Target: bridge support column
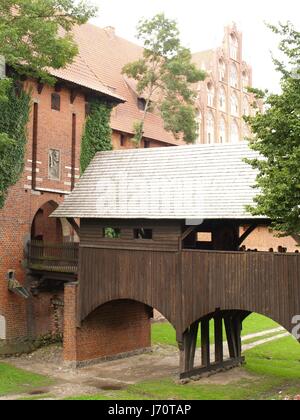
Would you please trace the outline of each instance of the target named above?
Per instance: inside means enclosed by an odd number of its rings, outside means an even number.
[[[197,339],[199,327],[199,322],[195,322],[197,323],[192,324],[190,328],[184,333],[183,337],[183,341],[179,344],[180,352],[180,373],[193,370],[194,366],[195,355],[196,349]]]
[[[179,343],[180,355],[180,378],[185,379],[194,377],[198,379],[204,376],[210,375],[239,366],[243,363],[241,339],[242,321],[250,313],[246,313],[239,311],[226,311],[224,312],[218,311],[213,314],[191,325],[189,329],[183,334],[183,340]],[[197,339],[200,324],[201,334],[201,367],[195,367],[195,360]],[[229,356],[225,361],[224,354],[223,325],[225,325],[225,329],[229,352]],[[214,326],[214,353],[211,352],[211,345],[210,322],[213,318]]]

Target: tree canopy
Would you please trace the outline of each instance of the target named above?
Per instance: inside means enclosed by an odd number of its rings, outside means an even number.
[[[186,142],[194,142],[196,138],[197,128],[195,105],[195,92],[192,85],[205,78],[205,73],[197,68],[191,61],[191,51],[181,45],[179,30],[175,21],[167,19],[164,14],[159,14],[150,20],[145,19],[140,21],[137,30],[137,38],[143,42],[144,49],[142,58],[123,67],[123,73],[137,82],[136,88],[139,96],[144,99],[145,105],[142,120],[134,122],[134,139],[139,145],[143,136],[145,119],[148,112],[157,110],[163,118],[166,130],[172,132],[177,139],[181,134]]]
[[[46,69],[50,67],[57,69],[62,67],[71,62],[78,51],[72,36],[71,31],[75,24],[84,24],[90,17],[94,15],[96,10],[84,1],[74,2],[74,0],[1,0],[0,5],[0,55],[4,56],[7,63],[20,73],[49,80],[49,76]]]
[[[281,37],[279,48],[284,55],[283,60],[274,59],[275,66],[282,76],[281,83],[282,92],[278,94],[270,94],[266,92],[255,91],[256,95],[265,98],[265,112],[247,118],[255,137],[251,141],[251,147],[262,155],[263,159],[255,159],[250,162],[254,168],[258,169],[257,186],[261,189],[255,200],[255,205],[249,208],[254,215],[263,215],[269,217],[273,222],[273,228],[283,235],[300,235],[300,96],[300,34],[290,22],[285,25],[281,24],[277,27],[269,26],[273,31]]]

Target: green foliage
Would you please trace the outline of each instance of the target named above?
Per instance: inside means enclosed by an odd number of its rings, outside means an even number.
[[[120,231],[118,229],[110,228],[105,228],[104,233],[104,237],[112,239],[116,239],[120,238]]]
[[[3,207],[8,188],[16,183],[19,179],[23,171],[26,142],[26,127],[29,118],[30,102],[30,96],[11,82],[6,84],[5,94],[3,98],[0,97],[0,208]]]
[[[247,117],[246,120],[250,125],[255,136],[251,143],[251,147],[262,155],[264,159],[255,159],[250,162],[254,168],[258,170],[257,186],[261,189],[255,200],[255,205],[250,208],[253,215],[263,215],[269,217],[273,222],[273,228],[284,235],[288,234],[295,235],[300,235],[300,101],[300,33],[295,30],[291,24],[281,25],[277,28],[271,27],[274,31],[281,36],[280,50],[285,53],[287,64],[274,60],[278,70],[282,72],[282,93],[277,95],[265,93],[266,109],[264,113],[259,113],[253,117]]]
[[[112,150],[112,140],[111,142],[112,131],[110,127],[110,121],[112,106],[95,99],[90,103],[90,113],[86,121],[85,129],[82,140],[80,161],[81,167],[81,173],[85,173],[84,172],[97,152]]]
[[[248,317],[244,320],[243,325],[242,336],[244,336],[262,332],[265,331],[267,336],[268,331],[277,327],[279,325],[270,319],[258,314],[253,313]],[[175,329],[167,322],[163,322],[161,323],[154,323],[152,326],[152,344],[157,345],[162,345],[177,346]],[[214,340],[214,334],[213,321],[211,321],[211,325],[210,332],[211,334],[210,339],[213,344]],[[224,338],[225,336],[225,329],[224,331]]]
[[[195,105],[195,92],[192,85],[205,78],[205,73],[197,69],[191,61],[192,57],[189,49],[182,47],[176,22],[168,19],[162,14],[158,14],[153,19],[140,21],[137,30],[137,36],[144,44],[143,58],[124,66],[123,73],[137,82],[137,93],[146,100],[146,104],[142,120],[134,123],[135,141],[139,144],[143,137],[145,118],[151,107],[158,111],[164,120],[165,128],[178,138],[182,135],[185,141],[191,143],[195,141],[197,134],[196,114]]]
[[[7,63],[20,73],[40,78],[48,82],[52,81],[47,72],[47,68],[51,67],[57,69],[62,67],[71,62],[78,51],[77,47],[70,32],[74,25],[84,23],[95,14],[96,9],[90,6],[84,0],[76,3],[72,0],[5,0],[0,2],[0,55],[4,56]]]
[[[50,378],[22,370],[6,364],[0,363],[0,375],[1,379],[0,384],[0,396],[12,394],[25,393],[32,391],[37,387],[47,386],[51,383]]]

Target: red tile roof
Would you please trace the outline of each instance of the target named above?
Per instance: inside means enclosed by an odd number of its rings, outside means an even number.
[[[121,100],[123,99],[127,102],[118,105],[112,115],[111,124],[112,129],[127,133],[133,133],[133,122],[142,118],[142,112],[138,109],[137,102],[137,97],[131,83],[126,83],[126,79],[122,74],[122,69],[124,65],[141,57],[143,51],[141,47],[115,35],[113,29],[103,29],[90,24],[87,24],[74,28],[74,36],[79,48],[79,54],[73,64],[64,69],[52,72],[53,75],[60,78],[114,97]],[[145,123],[144,137],[151,139],[176,145],[182,143],[175,139],[173,135],[165,130],[162,119],[157,115],[148,113]]]

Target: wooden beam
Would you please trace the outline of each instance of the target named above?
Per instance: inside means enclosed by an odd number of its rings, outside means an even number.
[[[208,366],[199,368],[196,368],[189,372],[184,372],[180,373],[180,379],[189,379],[194,377],[198,379],[199,376],[201,378],[202,375],[213,374],[219,372],[220,370],[224,370],[224,371],[240,366],[245,362],[245,357],[241,357],[239,358],[226,360],[221,363],[214,363]]]
[[[242,353],[242,342],[241,338],[242,326],[241,315],[239,314],[233,318],[234,332],[235,333],[234,335],[237,351],[237,357],[240,357]]]
[[[189,365],[189,370],[191,370],[194,368],[195,358],[196,348],[197,344],[197,340],[199,328],[199,322],[197,322],[191,325],[190,329],[191,342],[190,346]]]
[[[223,319],[221,314],[217,313],[214,318],[215,339],[215,362],[218,363],[222,363],[224,358],[223,343]]]
[[[248,237],[258,226],[257,222],[256,224],[251,225],[241,237],[239,238],[238,242],[238,246],[239,248]]]
[[[178,346],[180,354],[180,368],[179,366],[180,371],[180,375],[184,374],[186,372],[185,367],[185,357],[184,340],[182,337],[182,341],[178,341]]]
[[[78,224],[76,222],[74,218],[67,218],[67,220],[68,222],[75,231],[78,236],[80,237],[80,228]]]
[[[209,326],[209,318],[206,318],[201,321],[201,346],[202,366],[206,367],[210,366],[210,347]]]
[[[199,323],[197,322],[193,324],[192,324],[189,329],[185,332],[183,336],[182,359],[181,363],[182,367],[184,373],[185,372],[192,370],[194,367],[194,363],[196,348],[197,339]]]
[[[192,226],[187,229],[185,231],[182,235],[181,237],[181,241],[185,240],[197,227],[198,226]]]
[[[234,329],[234,324],[231,316],[225,316],[225,320],[224,318],[226,332],[228,345],[229,350],[230,358],[234,358],[238,357],[238,350],[237,346],[236,337]]]

